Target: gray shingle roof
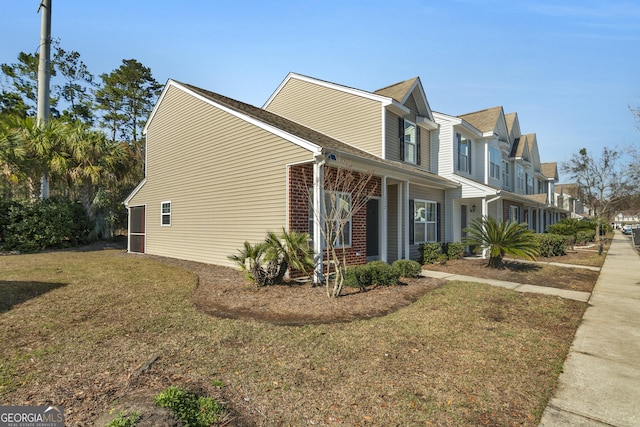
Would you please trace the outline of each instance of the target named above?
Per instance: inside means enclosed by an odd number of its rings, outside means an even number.
[[[466,121],[482,132],[488,132],[493,131],[496,127],[499,117],[502,111],[502,107],[500,106],[491,108],[458,116],[460,118]]]

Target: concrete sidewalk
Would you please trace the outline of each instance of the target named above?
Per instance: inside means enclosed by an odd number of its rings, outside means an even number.
[[[540,426],[640,426],[640,257],[631,245],[629,238],[616,231],[615,235],[589,302],[589,306],[578,329],[563,368],[554,397],[549,402],[543,414]]]

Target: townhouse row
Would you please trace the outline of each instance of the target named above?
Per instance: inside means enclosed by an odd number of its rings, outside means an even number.
[[[290,72],[261,108],[178,81],[169,79],[145,127],[146,141],[146,176],[124,203],[129,211],[129,251],[231,266],[230,256],[243,246],[243,241],[260,242],[267,232],[284,228],[311,233],[315,252],[322,255],[323,246],[321,230],[323,218],[316,207],[325,201],[351,209],[352,195],[347,191],[327,199],[322,176],[327,167],[347,169],[372,176],[371,192],[365,207],[350,219],[341,242],[352,264],[375,260],[417,259],[422,242],[459,242],[472,219],[484,216],[527,223],[537,233],[565,217],[580,214],[582,208],[568,187],[558,186],[557,163],[540,163],[536,133],[522,134],[517,113],[505,113],[502,106],[458,116],[432,111],[419,77],[370,92]]]

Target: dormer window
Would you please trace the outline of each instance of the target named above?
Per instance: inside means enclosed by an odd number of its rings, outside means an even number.
[[[459,133],[456,133],[457,142],[458,150],[458,155],[457,170],[468,173],[471,173],[471,140],[463,136]]]
[[[417,162],[417,129],[416,124],[408,120],[404,120],[404,161],[416,164]]]

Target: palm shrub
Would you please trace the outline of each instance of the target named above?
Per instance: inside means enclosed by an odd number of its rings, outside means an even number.
[[[492,268],[504,268],[503,256],[507,254],[528,259],[534,259],[538,254],[538,245],[534,239],[535,232],[529,230],[526,223],[518,223],[513,221],[499,222],[488,215],[472,220],[469,228],[463,229],[468,235],[463,239],[463,243],[470,245],[477,245],[483,249],[488,249],[489,253],[489,257],[488,266]]]
[[[244,271],[246,278],[260,286],[266,286],[282,283],[287,270],[291,268],[301,271],[306,274],[313,270],[314,266],[313,252],[308,245],[309,237],[308,233],[299,233],[295,231],[287,232],[284,227],[280,236],[272,232],[268,233],[265,241],[252,245],[245,240],[243,249],[237,254],[228,257],[233,261]]]

